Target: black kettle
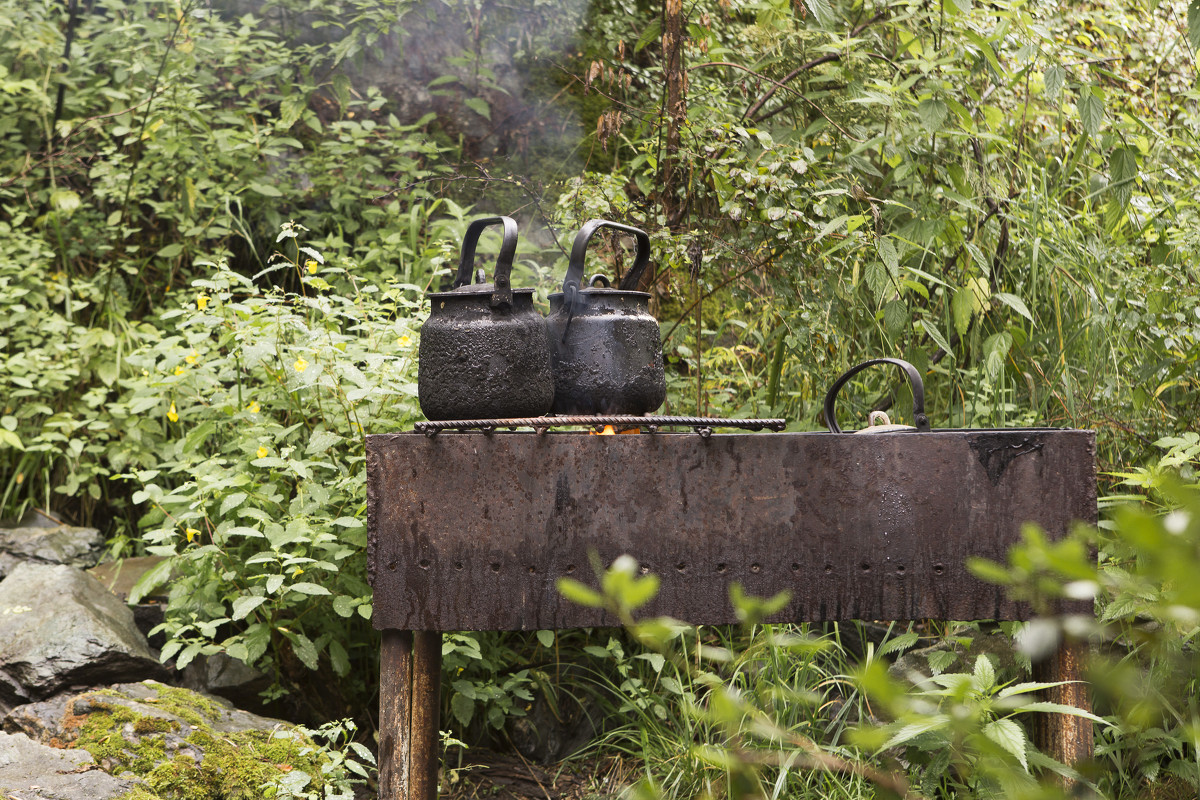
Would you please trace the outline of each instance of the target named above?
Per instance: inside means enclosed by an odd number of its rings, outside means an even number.
[[[451,291],[430,293],[431,313],[422,327],[418,355],[418,396],[422,411],[429,420],[455,420],[534,417],[548,413],[554,394],[550,347],[545,321],[533,306],[533,289],[511,289],[510,274],[517,243],[517,223],[506,215],[475,220],[468,226],[462,247],[460,263]],[[502,224],[503,238],[491,283],[471,284],[477,241],[485,227]]]
[[[659,322],[649,312],[650,294],[635,290],[649,260],[649,236],[640,229],[601,219],[587,221],[575,238],[562,291],[549,295],[550,309],[547,326],[551,343],[554,380],[553,412],[562,415],[643,415],[654,412],[665,400],[666,388]],[[592,235],[603,226],[629,233],[636,239],[636,253],[633,265],[615,290],[604,275],[593,276],[586,287],[581,287],[587,247]]]

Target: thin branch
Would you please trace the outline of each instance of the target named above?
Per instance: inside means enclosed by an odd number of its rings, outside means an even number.
[[[804,72],[822,64],[838,60],[842,57],[840,53],[830,53],[812,60],[798,67],[782,79],[782,83],[786,84]],[[777,89],[773,88],[751,106],[743,115],[743,119],[751,119],[774,94]],[[870,19],[858,25],[850,33],[850,38],[854,38],[871,25],[885,18],[886,12],[880,11]]]

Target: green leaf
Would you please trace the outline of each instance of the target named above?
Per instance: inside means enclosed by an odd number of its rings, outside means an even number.
[[[1039,701],[1019,706],[1018,712],[1034,711],[1052,713],[1057,713],[1085,718],[1097,723],[1108,726],[1112,723],[1088,711],[1071,706],[1052,702]]]
[[[470,722],[474,712],[475,702],[461,693],[455,693],[451,699],[451,709],[455,718],[464,729]]]
[[[1121,146],[1115,148],[1110,158],[1110,172],[1109,189],[1113,194],[1119,207],[1124,208],[1130,200],[1138,173],[1138,168],[1136,155],[1133,150],[1127,147]]]
[[[222,501],[220,508],[219,515],[224,516],[231,510],[236,508],[242,504],[247,498],[247,494],[242,492],[238,492],[226,496]]]
[[[182,671],[200,652],[202,645],[198,642],[193,642],[185,647],[176,659],[175,668]]]
[[[1015,757],[1026,771],[1028,771],[1028,764],[1026,755],[1027,743],[1024,731],[1020,725],[1011,719],[998,719],[984,726],[984,733],[987,738]]]
[[[332,667],[335,673],[340,677],[345,677],[350,672],[350,665],[347,652],[344,647],[337,638],[333,638],[329,642],[328,648]]]
[[[235,599],[232,604],[233,612],[230,620],[235,621],[243,619],[252,611],[268,599],[264,597],[243,596]]]
[[[638,39],[633,48],[634,52],[639,52],[652,42],[658,39],[661,35],[662,30],[660,17],[656,16],[647,26]]]
[[[335,444],[342,441],[343,437],[338,434],[328,431],[315,431],[310,437],[308,446],[306,450],[306,455],[311,455],[320,453],[325,451]]]
[[[960,337],[964,336],[968,330],[975,307],[975,301],[972,290],[967,286],[956,291],[951,302],[951,310],[955,329]]]
[[[1077,105],[1084,130],[1088,135],[1093,137],[1098,134],[1104,117],[1104,107],[1103,96],[1099,87],[1086,85],[1080,87],[1080,95]]]
[[[294,652],[303,664],[309,669],[315,671],[318,667],[318,653],[315,646],[311,640],[303,634],[293,632],[288,635],[292,642]]]
[[[899,279],[899,264],[897,251],[892,243],[890,238],[885,236],[877,239],[876,244],[876,248],[879,255],[893,279]]]
[[[1022,299],[1015,295],[1007,293],[998,292],[993,297],[1006,305],[1007,305],[1019,314],[1033,323],[1033,318],[1028,308]]]
[[[985,363],[985,373],[989,379],[994,381],[1000,374],[1003,369],[1004,363],[1013,343],[1013,336],[1006,331],[1002,331],[989,337],[984,341]]]
[[[553,647],[555,642],[555,632],[552,630],[539,630],[536,635],[539,641],[544,647],[549,648]]]
[[[883,643],[879,648],[877,652],[880,656],[895,652],[906,650],[914,646],[919,640],[919,633],[910,631],[893,638]]]
[[[272,594],[278,591],[284,580],[284,576],[277,574],[268,576],[266,583],[266,590],[268,594]]]
[[[1191,0],[1188,7],[1187,15],[1188,37],[1193,52],[1200,50],[1200,0]]]
[[[932,320],[926,319],[920,320],[922,327],[927,335],[947,354],[953,357],[953,352],[947,339],[941,333],[937,326]]]
[[[603,598],[599,593],[576,580],[569,578],[558,578],[557,587],[561,595],[568,600],[582,606],[598,608],[603,605]]]
[[[665,657],[659,653],[641,653],[634,657],[648,661],[656,673],[660,673],[665,663]]]
[[[840,215],[823,226],[814,239],[814,244],[820,241],[836,229],[846,223],[849,219],[849,215]]]
[[[289,586],[288,589],[306,595],[328,595],[332,594],[329,590],[324,587],[314,583],[308,582],[298,582]]]
[[[250,190],[264,196],[271,197],[280,197],[283,193],[278,189],[272,186],[255,182],[251,182],[246,185]]]
[[[913,739],[923,734],[946,726],[949,721],[949,716],[938,714],[928,716],[918,721],[900,727],[897,731],[880,749],[885,750]]]
[[[993,664],[988,656],[980,654],[977,658],[974,667],[974,676],[978,690],[989,690],[995,685],[995,672]]]
[[[142,599],[152,593],[170,578],[173,566],[172,560],[165,559],[152,567],[141,576],[130,590],[127,602],[132,605],[140,603]]]
[[[805,0],[805,4],[817,20],[821,26],[829,26],[834,22],[835,16],[832,8],[827,0]]]
[[[884,327],[887,333],[893,340],[899,338],[908,327],[909,317],[908,306],[901,300],[895,299],[888,302],[884,307]]]
[[[334,610],[339,616],[347,618],[353,616],[356,599],[346,595],[338,595],[334,600],[332,605]]]
[[[929,132],[936,132],[941,129],[948,113],[948,106],[941,99],[927,98],[918,104],[918,114],[922,124]]]
[[[468,98],[463,102],[467,107],[481,116],[490,121],[491,117],[490,107],[487,102],[480,98]]]
[[[0,429],[0,446],[7,447],[11,447],[18,450],[26,450],[20,438],[15,432],[4,429]]]
[[[888,274],[885,265],[879,261],[872,260],[865,265],[864,272],[864,279],[877,303],[882,301],[888,289]]]
[[[1061,94],[1065,82],[1066,72],[1062,66],[1056,64],[1047,68],[1044,73],[1044,91],[1048,100],[1055,102]]]
[[[927,654],[927,662],[932,673],[936,676],[942,673],[957,660],[957,654],[951,650],[935,650]]]

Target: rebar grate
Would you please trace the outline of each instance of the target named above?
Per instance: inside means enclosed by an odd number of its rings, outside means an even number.
[[[730,428],[756,431],[766,429],[779,432],[786,427],[786,419],[744,419],[678,416],[582,415],[578,416],[550,416],[527,418],[428,421],[417,422],[414,427],[415,431],[433,436],[443,431],[479,431],[490,433],[503,429],[533,428],[540,435],[553,428],[585,427],[600,430],[607,426],[626,430],[636,428],[648,433],[655,433],[664,427],[687,427],[703,437],[707,437],[717,428]]]

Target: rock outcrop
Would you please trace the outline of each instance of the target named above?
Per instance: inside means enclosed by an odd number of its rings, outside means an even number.
[[[0,733],[0,797],[13,800],[111,800],[127,793],[137,785],[137,781],[115,777],[101,770],[87,751],[57,749],[34,741],[22,733]]]
[[[93,577],[71,567],[23,562],[0,583],[0,681],[0,710],[41,698],[72,686],[94,686],[120,681],[162,676],[163,671],[134,622],[132,611]]]

